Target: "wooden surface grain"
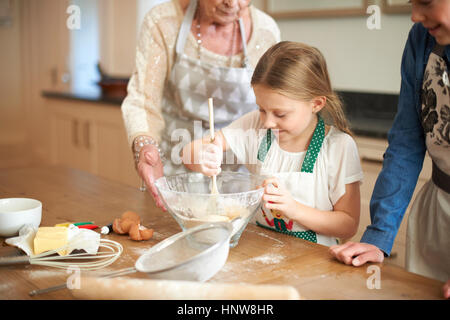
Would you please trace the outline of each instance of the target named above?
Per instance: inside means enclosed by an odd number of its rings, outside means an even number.
[[[243,233],[238,245],[230,250],[226,265],[208,282],[287,285],[294,286],[303,298],[310,299],[442,299],[441,290],[443,283],[411,273],[393,265],[371,264],[356,268],[339,263],[330,256],[326,247],[258,227],[250,224]],[[93,221],[99,225],[107,225],[127,210],[135,211],[140,215],[144,226],[155,229],[153,239],[140,242],[133,241],[124,235],[110,234],[102,237],[120,242],[124,246],[124,251],[120,258],[111,265],[101,270],[82,274],[86,276],[98,276],[120,269],[134,266],[136,259],[152,246],[168,237],[182,231],[169,213],[165,213],[155,207],[149,195],[131,187],[92,175],[82,171],[60,167],[35,167],[30,168],[0,169],[0,198],[23,197],[38,199],[43,203],[42,221],[40,226],[52,226],[57,223],[83,221]],[[32,297],[29,296],[29,291],[65,283],[71,274],[65,271],[42,266],[28,265],[0,267],[0,299],[73,299],[72,293],[66,289]],[[370,289],[374,274],[371,268],[380,269],[380,288]],[[0,255],[10,249],[0,236]],[[127,277],[148,279],[147,274],[136,273]]]

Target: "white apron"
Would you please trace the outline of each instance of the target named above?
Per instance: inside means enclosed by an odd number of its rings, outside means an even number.
[[[186,144],[196,139],[202,138],[209,126],[208,98],[212,97],[214,102],[214,116],[215,128],[220,129],[245,114],[257,108],[255,96],[250,84],[253,71],[248,65],[245,30],[240,19],[239,24],[243,48],[244,59],[242,68],[218,67],[187,56],[184,52],[185,43],[190,31],[197,5],[197,0],[191,0],[187,10],[178,35],[176,46],[176,59],[170,74],[168,82],[170,90],[166,90],[167,94],[163,98],[162,111],[166,126],[161,138],[161,149],[165,151],[164,174],[171,175],[180,172],[185,172],[185,168],[181,162],[180,151]],[[222,169],[227,171],[227,166],[223,165]],[[233,170],[239,169],[234,165]]]
[[[260,174],[276,177],[288,189],[295,200],[305,205],[312,207],[317,207],[315,200],[314,190],[316,190],[313,172],[317,157],[321,149],[322,144],[325,137],[325,124],[319,116],[319,121],[317,125],[303,161],[301,171],[299,172],[284,172],[274,173],[266,170],[264,163],[265,158],[273,140],[273,135],[269,128],[265,137],[260,144],[258,154],[258,160],[263,162]],[[334,245],[338,243],[336,238],[318,234],[311,230],[306,230],[303,226],[292,220],[285,218],[279,211],[267,209],[262,205],[260,211],[256,215],[256,224],[262,227],[313,242],[328,246]],[[318,208],[322,210],[331,210],[334,208]]]
[[[433,168],[432,179],[425,184],[418,194],[412,206],[407,227],[406,256],[406,270],[446,282],[450,277],[450,106],[450,89],[447,66],[442,56],[444,47],[437,45],[431,53],[425,70],[422,88],[422,123],[426,139],[427,150],[433,161]]]

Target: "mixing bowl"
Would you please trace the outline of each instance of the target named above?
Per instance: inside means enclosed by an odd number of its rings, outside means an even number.
[[[224,265],[228,257],[229,249],[229,243],[232,231],[232,225],[227,222],[218,222],[214,223],[203,224],[179,233],[173,236],[168,238],[154,246],[145,253],[139,257],[135,264],[136,271],[147,273],[148,276],[154,279],[186,280],[193,281],[206,281],[213,277]]]
[[[199,173],[186,173],[160,178],[155,182],[156,186],[164,204],[170,213],[179,224],[183,230],[205,223],[217,221],[227,221],[232,222],[233,226],[232,236],[230,242],[230,247],[235,247],[238,243],[240,236],[250,220],[255,214],[260,206],[263,193],[262,183],[266,177],[248,173],[232,172],[222,172],[217,178],[217,185],[219,194],[211,194],[211,178]]]
[[[39,200],[24,198],[5,198],[0,200],[0,236],[5,237],[10,237],[18,234],[19,229],[26,224],[30,224],[35,227],[39,227],[41,221],[42,209],[42,204]]]

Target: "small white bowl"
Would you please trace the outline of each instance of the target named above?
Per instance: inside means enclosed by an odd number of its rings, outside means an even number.
[[[42,214],[42,204],[39,200],[24,198],[5,198],[0,200],[0,236],[5,237],[11,237],[17,235],[22,226],[29,224],[33,225],[35,228],[40,226]]]

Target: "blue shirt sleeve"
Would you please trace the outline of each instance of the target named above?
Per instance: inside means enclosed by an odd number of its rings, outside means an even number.
[[[420,32],[419,26],[415,25],[410,32],[403,54],[401,68],[401,86],[397,113],[392,127],[388,135],[389,145],[384,155],[383,166],[375,185],[370,204],[371,225],[368,226],[362,237],[361,242],[373,244],[383,251],[386,255],[390,255],[391,250],[401,222],[413,194],[422,167],[426,149],[424,135],[420,117],[420,108],[416,105],[420,103],[420,95],[421,81],[417,81],[424,75],[417,77],[418,73],[423,69],[423,53],[425,46],[425,39]]]

